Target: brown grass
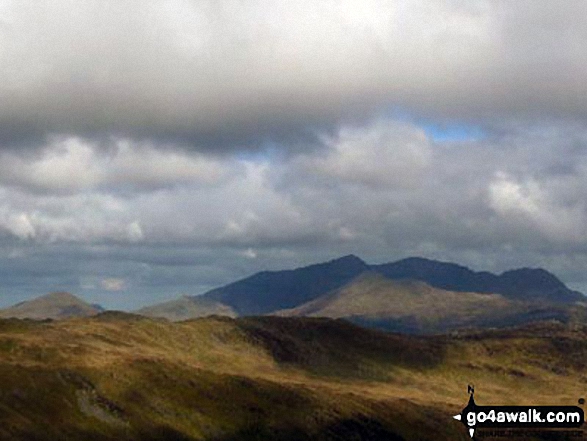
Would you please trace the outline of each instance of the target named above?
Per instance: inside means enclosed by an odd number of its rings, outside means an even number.
[[[130,315],[109,313],[92,318],[43,323],[14,320],[0,321],[0,439],[179,439],[224,441],[261,439],[294,440],[312,439],[467,440],[463,427],[450,417],[465,405],[467,383],[476,384],[478,404],[576,404],[587,388],[587,329],[550,325],[536,326],[519,330],[475,332],[451,336],[409,337],[363,329],[340,320],[274,317],[235,319],[215,317],[176,323]]]

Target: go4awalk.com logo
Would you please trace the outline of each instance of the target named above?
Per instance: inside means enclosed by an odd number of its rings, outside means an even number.
[[[584,424],[584,410],[577,406],[479,406],[475,403],[473,387],[469,385],[468,390],[470,397],[467,405],[460,414],[454,416],[455,419],[461,421],[467,428],[471,438],[475,437],[476,429],[481,428],[506,429],[532,429],[536,430],[569,429],[578,429]],[[584,399],[579,401],[584,404]]]

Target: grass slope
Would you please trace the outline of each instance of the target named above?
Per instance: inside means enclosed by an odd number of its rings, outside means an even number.
[[[143,315],[149,317],[156,317],[165,318],[172,321],[179,321],[196,318],[205,317],[211,315],[216,315],[232,317],[236,316],[235,311],[230,307],[221,303],[200,296],[196,297],[183,296],[175,300],[170,301],[142,308],[136,311],[137,314]]]
[[[104,313],[95,317],[54,322],[0,320],[0,439],[61,440],[212,440],[467,440],[464,428],[450,417],[466,404],[466,384],[475,383],[479,404],[575,404],[585,393],[587,382],[587,329],[553,324],[505,331],[463,333],[451,336],[400,336],[361,328],[341,320],[269,317],[236,319],[213,317],[177,323],[122,313]]]
[[[508,326],[549,319],[572,320],[572,316],[579,316],[578,311],[585,308],[567,305],[554,305],[543,302],[527,302],[508,299],[498,294],[486,294],[448,291],[432,287],[424,282],[411,280],[391,280],[377,273],[369,272],[361,275],[343,287],[295,308],[276,312],[281,316],[299,316],[345,318],[367,326],[402,332],[419,333],[438,333],[466,327],[477,327]]]

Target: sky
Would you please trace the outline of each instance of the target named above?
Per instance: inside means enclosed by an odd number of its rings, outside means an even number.
[[[66,290],[111,309],[132,309],[184,295],[195,295],[259,271],[291,268],[355,253],[369,263],[383,263],[414,255],[456,262],[474,269],[498,272],[517,267],[544,267],[573,288],[587,292],[587,27],[586,1],[505,0],[325,0],[321,1],[217,0],[0,0],[0,307],[56,290]]]

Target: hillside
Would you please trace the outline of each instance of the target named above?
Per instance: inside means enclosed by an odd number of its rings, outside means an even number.
[[[568,306],[554,305],[541,302],[526,302],[512,300],[498,294],[485,294],[449,291],[435,288],[421,281],[409,280],[391,280],[373,271],[363,274],[344,286],[309,302],[292,309],[277,311],[275,315],[345,318],[364,325],[398,332],[417,333],[445,332],[451,330],[469,327],[489,327],[517,325],[536,320],[555,319],[565,322],[571,320],[572,311]]]
[[[39,320],[48,319],[61,319],[75,317],[85,317],[94,315],[100,313],[104,309],[97,305],[92,305],[67,292],[54,292],[28,301],[22,302],[11,307],[0,310],[0,318],[26,318]]]
[[[236,319],[215,317],[175,323],[110,311],[91,318],[46,322],[0,320],[0,439],[37,440],[198,440],[221,441],[276,440],[463,441],[470,438],[452,416],[464,407],[468,382],[475,384],[479,404],[575,404],[585,393],[587,365],[587,328],[549,324],[505,331],[460,333],[452,336],[414,337],[389,334],[363,329],[341,320],[268,317]]]
[[[177,299],[139,309],[134,313],[150,317],[156,317],[165,318],[172,321],[178,321],[214,315],[233,317],[237,316],[232,308],[212,300],[200,297],[194,297],[184,296]]]

